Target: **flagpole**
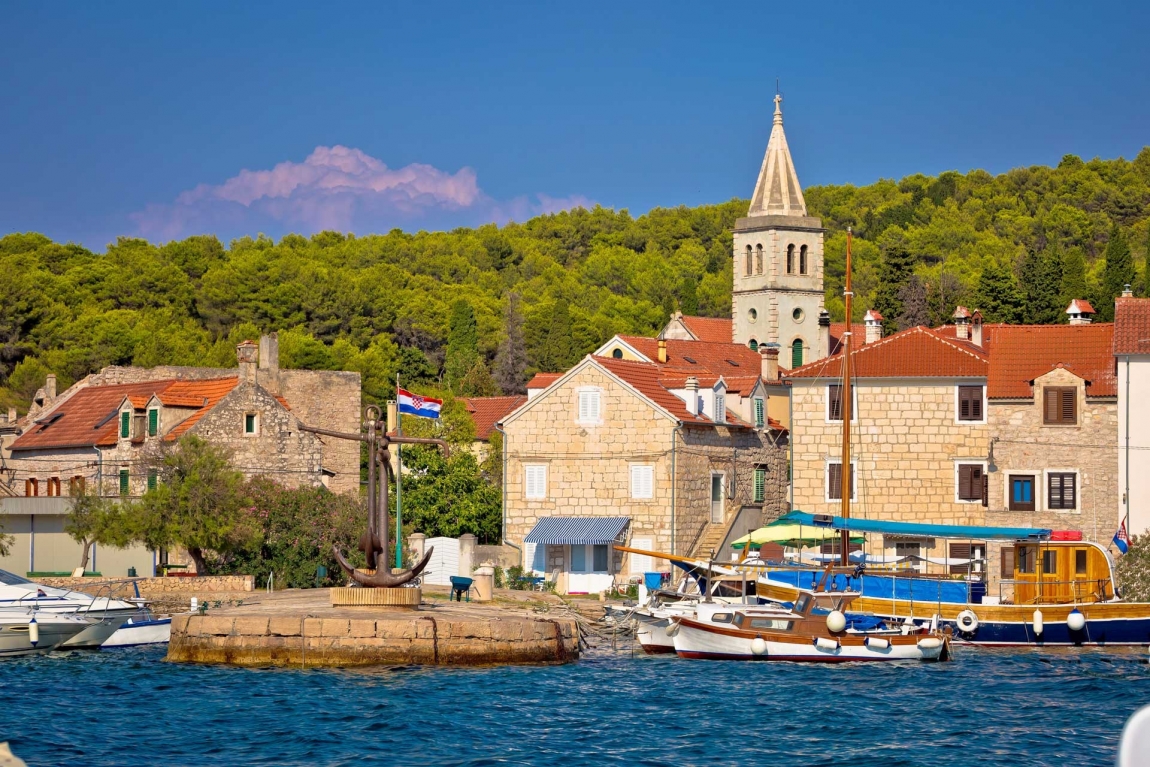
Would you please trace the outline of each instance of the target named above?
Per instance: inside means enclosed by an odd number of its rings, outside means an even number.
[[[396,525],[395,548],[395,568],[402,568],[402,531],[401,527],[402,471],[401,444],[396,443],[396,452],[397,467],[396,476]],[[399,400],[399,375],[397,371],[396,380],[397,417],[396,430],[397,436],[402,436],[402,413],[398,404]],[[386,562],[386,551],[383,556]]]

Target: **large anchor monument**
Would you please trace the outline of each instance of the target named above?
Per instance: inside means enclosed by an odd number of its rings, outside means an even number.
[[[438,445],[448,457],[451,452],[446,442],[440,439],[410,437],[388,434],[379,406],[372,405],[365,408],[362,432],[358,434],[333,431],[301,425],[301,430],[324,436],[355,441],[367,444],[368,458],[367,529],[360,539],[358,548],[366,554],[366,569],[356,569],[347,560],[338,544],[333,545],[334,554],[340,566],[355,583],[364,588],[332,588],[332,606],[353,605],[418,606],[421,596],[421,589],[404,587],[420,576],[429,561],[433,548],[429,548],[420,560],[409,569],[388,569],[389,535],[388,515],[389,505],[389,481],[391,477],[390,447],[391,443]]]

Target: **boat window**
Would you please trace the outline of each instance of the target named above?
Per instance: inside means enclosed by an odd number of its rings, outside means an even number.
[[[1087,574],[1087,550],[1083,549],[1077,549],[1075,552],[1075,574],[1083,575]]]
[[[1055,574],[1057,571],[1057,550],[1047,549],[1042,552],[1042,574]]]
[[[31,581],[4,570],[0,570],[0,584],[9,585],[18,585],[31,583]]]
[[[1018,557],[1017,572],[1025,574],[1031,574],[1035,573],[1035,549],[1032,547],[1018,547]]]
[[[731,613],[715,613],[712,617],[712,622],[721,623],[731,623],[733,617]]]
[[[750,621],[750,627],[754,629],[768,629],[781,630],[785,631],[791,628],[791,621],[779,619],[756,618]]]
[[[795,604],[795,612],[801,614],[805,614],[809,605],[811,599],[810,595],[803,594]]]

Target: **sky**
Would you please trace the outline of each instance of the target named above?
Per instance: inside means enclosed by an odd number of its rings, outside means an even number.
[[[981,168],[996,174],[1023,165],[1056,164],[1063,155],[1133,158],[1150,140],[1150,80],[1146,49],[1150,3],[977,2],[959,3],[299,3],[31,3],[0,0],[0,233],[35,231],[101,251],[118,236],[140,236],[159,242],[205,233],[230,238],[335,229],[362,233],[475,226],[598,203],[638,215],[658,206],[697,205],[750,196],[769,134],[777,79],[781,88],[788,140],[803,187]]]

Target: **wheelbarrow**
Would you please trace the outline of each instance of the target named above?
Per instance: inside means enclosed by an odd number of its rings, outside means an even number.
[[[454,599],[457,601],[464,601],[464,597],[469,603],[469,592],[473,582],[472,578],[457,576],[450,576],[450,580],[452,588],[452,592],[449,600]]]

